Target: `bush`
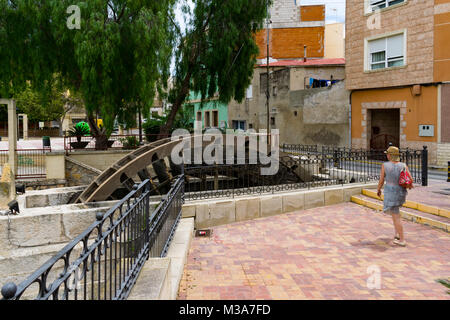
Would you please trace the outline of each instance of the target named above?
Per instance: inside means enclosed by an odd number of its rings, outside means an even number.
[[[143,125],[143,129],[146,136],[147,141],[152,142],[156,140],[156,135],[159,134],[161,126],[162,126],[166,123],[168,115],[166,114],[162,116],[156,116],[153,118],[146,121]],[[192,133],[193,127],[192,117],[186,109],[183,108],[178,111],[174,123],[172,127],[169,131],[171,133],[176,129],[185,129]]]
[[[134,136],[127,136],[129,137],[121,138],[119,140],[122,144],[124,149],[136,148],[139,146],[139,142],[137,138]]]

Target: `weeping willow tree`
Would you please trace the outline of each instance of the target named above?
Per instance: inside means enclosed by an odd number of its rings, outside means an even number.
[[[140,109],[147,116],[156,92],[163,92],[169,77],[174,28],[173,19],[173,9],[175,0],[91,0],[87,1],[65,0],[0,0],[0,94],[4,97],[14,97],[14,92],[24,91],[29,84],[34,91],[45,97],[50,97],[56,74],[60,80],[58,85],[80,94],[83,100],[93,135],[96,139],[98,148],[106,148],[107,140],[113,129],[115,118],[127,122],[130,116]],[[99,127],[95,118],[102,118],[104,126]],[[50,101],[44,97],[41,101]]]
[[[250,85],[257,56],[259,52],[254,33],[263,28],[263,22],[266,17],[267,7],[271,5],[272,0],[194,0],[193,12],[189,16],[184,31],[176,24],[177,43],[175,53],[175,72],[173,88],[169,93],[169,101],[172,105],[166,124],[161,127],[160,134],[167,134],[171,129],[178,111],[185,101],[191,91],[201,95],[202,100],[214,97],[217,93],[221,102],[227,103],[232,99],[241,102],[245,96],[246,88]],[[182,7],[185,14],[191,10],[186,2]]]

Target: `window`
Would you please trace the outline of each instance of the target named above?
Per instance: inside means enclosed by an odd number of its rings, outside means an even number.
[[[373,12],[373,11],[381,9],[395,5],[406,1],[404,0],[369,0],[370,8],[371,11]]]
[[[380,38],[368,41],[368,58],[369,64],[367,69],[372,70],[388,68],[398,66],[403,66],[405,63],[404,44],[405,34],[401,33],[392,36]]]
[[[275,124],[275,117],[270,117],[270,125],[274,126]]]
[[[196,116],[196,120],[194,124],[194,126],[197,130],[198,129],[202,127],[202,113],[201,111],[197,111]]]
[[[218,112],[219,111],[216,110],[212,111],[212,126],[216,128],[219,126],[218,113]]]
[[[209,111],[205,111],[204,113],[204,117],[205,121],[204,119],[205,123],[204,121],[204,127],[207,128],[211,126],[210,123],[210,113]]]
[[[247,121],[233,120],[232,121],[232,125],[234,130],[245,130],[245,122]]]
[[[252,99],[252,85],[250,85],[247,89],[246,94],[246,98],[248,99]]]

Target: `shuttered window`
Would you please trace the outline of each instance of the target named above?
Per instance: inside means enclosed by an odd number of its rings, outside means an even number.
[[[406,1],[404,0],[370,0],[370,9],[373,11],[381,9],[398,4]]]
[[[370,70],[380,69],[404,65],[405,48],[404,47],[404,34],[402,33],[396,35],[378,39],[368,41],[369,56]]]

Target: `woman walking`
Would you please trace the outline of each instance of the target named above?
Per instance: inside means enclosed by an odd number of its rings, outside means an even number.
[[[406,246],[400,214],[400,208],[406,200],[407,190],[406,188],[399,185],[399,180],[401,172],[405,169],[410,176],[408,167],[404,163],[400,162],[400,157],[399,148],[391,146],[385,151],[388,161],[382,164],[377,193],[378,197],[381,197],[381,190],[386,180],[386,184],[384,188],[384,200],[383,202],[384,206],[383,211],[392,215],[393,222],[395,230],[395,235],[393,243],[402,246]]]

